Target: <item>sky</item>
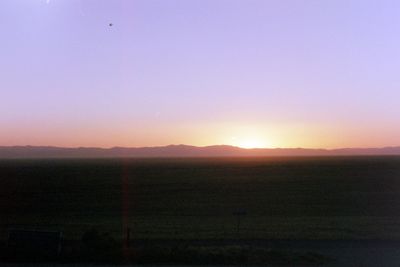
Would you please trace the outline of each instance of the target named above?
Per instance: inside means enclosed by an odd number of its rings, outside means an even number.
[[[0,0],[0,146],[45,145],[70,147],[157,146],[173,144],[184,144],[200,146],[225,144],[246,147],[291,147],[324,148],[400,146],[400,1],[372,0],[158,0]]]

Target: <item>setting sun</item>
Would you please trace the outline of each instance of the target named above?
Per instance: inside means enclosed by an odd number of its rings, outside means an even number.
[[[251,149],[252,148],[264,148],[266,147],[264,143],[259,140],[253,139],[246,139],[248,140],[243,140],[243,141],[238,143],[237,145],[238,147]]]
[[[231,145],[236,146],[242,148],[250,149],[255,148],[265,148],[270,147],[268,143],[267,145],[267,142],[261,138],[257,137],[232,137],[231,144]]]

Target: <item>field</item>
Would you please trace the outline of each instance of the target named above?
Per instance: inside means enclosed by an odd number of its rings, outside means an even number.
[[[10,160],[0,160],[0,239],[5,241],[8,229],[12,228],[62,230],[66,239],[80,239],[83,233],[93,228],[106,233],[117,239],[121,239],[127,227],[131,228],[131,239],[162,239],[212,240],[241,239],[310,239],[327,240],[384,239],[400,240],[400,157],[305,157],[301,158],[249,158],[159,159]],[[239,226],[237,212],[242,212]]]

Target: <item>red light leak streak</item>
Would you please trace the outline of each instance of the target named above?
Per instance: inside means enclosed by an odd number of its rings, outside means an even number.
[[[122,182],[121,180],[122,190],[122,236],[123,240],[122,245],[123,254],[126,260],[128,258],[129,248],[128,230],[129,226],[129,211],[130,207],[129,198],[129,161],[123,158],[122,163]]]

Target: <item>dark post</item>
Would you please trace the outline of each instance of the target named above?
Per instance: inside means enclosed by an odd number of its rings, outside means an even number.
[[[239,209],[235,211],[232,214],[236,216],[237,216],[237,225],[236,229],[237,234],[239,234],[240,228],[241,217],[247,214],[247,211],[243,209]]]
[[[241,216],[240,214],[237,214],[237,231],[235,232],[239,233],[240,226],[240,222]]]
[[[130,246],[130,240],[131,230],[129,226],[127,229],[126,243],[126,247],[129,248]]]

